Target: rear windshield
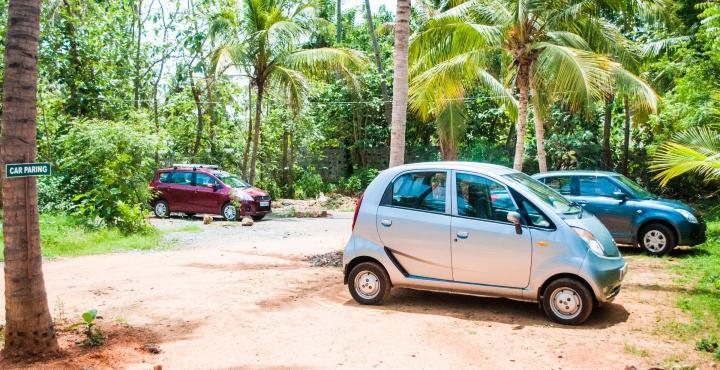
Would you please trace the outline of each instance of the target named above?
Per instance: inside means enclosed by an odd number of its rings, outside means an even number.
[[[539,200],[553,208],[555,212],[561,215],[578,214],[582,209],[574,203],[564,197],[559,193],[531,177],[523,173],[511,173],[504,176],[527,189],[536,196]]]
[[[213,172],[215,176],[226,185],[232,188],[244,188],[251,187],[251,185],[245,182],[238,177],[229,173],[222,171]]]

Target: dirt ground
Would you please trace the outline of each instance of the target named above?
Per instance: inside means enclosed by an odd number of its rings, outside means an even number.
[[[360,306],[351,299],[339,268],[310,266],[305,256],[341,249],[350,234],[351,213],[336,213],[328,218],[270,218],[249,228],[217,220],[208,226],[197,220],[173,219],[152,221],[162,229],[194,222],[203,227],[203,232],[172,234],[176,247],[169,251],[137,252],[59,259],[45,262],[44,269],[51,310],[57,321],[77,321],[84,310],[97,307],[101,325],[110,338],[101,349],[89,350],[76,346],[72,334],[62,334],[63,356],[37,363],[14,365],[19,368],[115,368],[148,369],[161,364],[165,369],[294,368],[530,368],[538,369],[601,368],[613,369],[663,367],[675,364],[708,368],[713,366],[709,358],[699,358],[691,343],[681,343],[657,333],[658,321],[687,319],[673,304],[676,290],[662,260],[639,257],[626,250],[630,267],[624,288],[615,303],[598,310],[584,327],[562,327],[549,322],[535,304],[505,300],[396,289],[385,305],[376,307]],[[147,349],[157,347],[162,352],[154,354]]]

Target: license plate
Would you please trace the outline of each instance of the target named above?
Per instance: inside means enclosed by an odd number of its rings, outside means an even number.
[[[259,203],[260,207],[265,207],[269,206],[270,201],[260,201]]]

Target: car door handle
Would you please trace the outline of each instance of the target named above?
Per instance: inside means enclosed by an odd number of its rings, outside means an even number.
[[[457,232],[457,234],[456,234],[459,239],[467,239],[469,235],[469,233],[465,231],[459,231],[461,232]]]
[[[381,219],[381,224],[386,227],[390,227],[392,225],[392,221],[388,219],[383,219],[382,221]]]

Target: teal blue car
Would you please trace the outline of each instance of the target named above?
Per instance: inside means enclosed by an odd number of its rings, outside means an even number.
[[[653,255],[665,255],[679,245],[692,246],[703,243],[706,239],[706,225],[697,211],[680,201],[660,198],[645,189],[630,179],[618,173],[595,171],[558,171],[537,174],[532,176],[579,205],[587,211],[598,217],[609,231],[618,244],[638,245]]]

